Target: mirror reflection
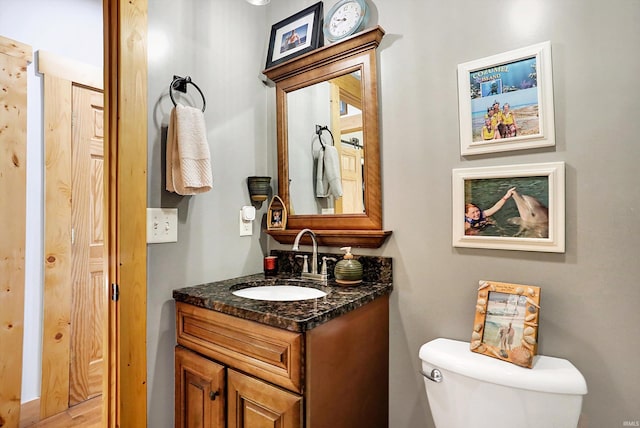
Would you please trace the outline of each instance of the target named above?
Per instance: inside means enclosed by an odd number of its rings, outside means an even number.
[[[337,214],[363,214],[366,210],[364,200],[364,156],[365,144],[363,130],[361,70],[357,71],[293,91],[287,93],[287,128],[290,207],[291,213],[296,215]]]

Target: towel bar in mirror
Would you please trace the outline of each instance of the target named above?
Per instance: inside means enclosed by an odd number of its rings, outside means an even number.
[[[391,233],[382,229],[382,208],[380,162],[378,86],[377,81],[377,48],[384,35],[384,30],[378,26],[354,35],[340,42],[328,45],[263,71],[276,87],[278,174],[278,192],[289,212],[287,230],[266,232],[279,242],[286,244],[292,243],[298,231],[307,227],[314,230],[320,245],[379,248]],[[320,142],[315,131],[317,126],[328,126],[339,154],[342,197],[325,196],[316,192],[323,175],[318,173],[318,152],[327,141]]]

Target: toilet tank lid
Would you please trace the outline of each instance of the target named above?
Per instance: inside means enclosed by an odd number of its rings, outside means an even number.
[[[420,359],[432,366],[482,381],[510,387],[548,393],[583,395],[587,394],[587,386],[584,377],[572,363],[564,359],[546,356],[535,356],[531,370],[511,363],[470,351],[468,342],[439,338],[422,345],[419,352]],[[442,381],[446,382],[446,374]]]

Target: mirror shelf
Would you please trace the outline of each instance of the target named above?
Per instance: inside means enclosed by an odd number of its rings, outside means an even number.
[[[386,240],[391,235],[392,231],[378,230],[318,230],[312,228],[316,236],[317,241],[319,246],[339,247],[348,246],[356,248],[379,248]],[[285,230],[270,230],[266,232],[281,244],[293,244],[299,229],[287,229]],[[311,245],[311,241],[307,234],[301,238],[301,243],[305,245]]]
[[[289,212],[287,230],[268,230],[268,234],[281,244],[291,244],[300,229],[311,228],[316,233],[319,245],[379,248],[392,232],[382,230],[382,216],[378,105],[377,80],[377,59],[376,50],[385,32],[377,25],[336,43],[330,44],[263,71],[268,78],[275,83],[276,91],[278,170],[278,195],[284,202]],[[294,204],[291,198],[292,183],[308,183],[297,178],[291,166],[299,167],[299,158],[290,150],[289,139],[295,145],[300,138],[292,134],[288,124],[300,124],[289,115],[288,100],[292,92],[329,81],[338,81],[347,75],[356,75],[360,82],[361,100],[356,100],[361,111],[360,129],[363,147],[362,164],[360,176],[360,208],[355,211],[340,210],[343,197],[337,200],[335,213],[329,209],[329,214],[319,214],[301,209],[296,190]],[[294,205],[299,208],[297,213],[290,208]]]

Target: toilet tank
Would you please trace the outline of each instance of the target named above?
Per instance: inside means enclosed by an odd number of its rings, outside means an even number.
[[[586,382],[581,373],[568,360],[545,356],[534,356],[532,369],[525,368],[470,351],[468,342],[439,338],[423,345],[419,351],[423,373],[429,374],[437,368],[443,376],[440,383],[424,378],[429,403],[436,428],[575,428],[578,423],[583,397],[587,392]]]

